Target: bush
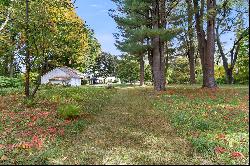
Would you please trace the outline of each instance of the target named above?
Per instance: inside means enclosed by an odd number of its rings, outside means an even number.
[[[85,85],[89,82],[86,80],[82,80],[81,83],[81,85]]]
[[[9,87],[14,88],[21,87],[22,85],[22,83],[21,79],[15,78],[3,77],[5,76],[0,76],[0,88],[11,88]]]
[[[70,119],[78,117],[80,114],[80,107],[76,105],[72,104],[66,104],[59,106],[59,108],[57,110],[57,114],[58,112],[59,116],[65,119]]]

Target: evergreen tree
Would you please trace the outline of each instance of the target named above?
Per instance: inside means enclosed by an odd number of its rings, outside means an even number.
[[[113,10],[111,15],[117,23],[121,33],[115,35],[118,39],[122,39],[122,41],[117,41],[117,47],[123,51],[132,54],[136,54],[142,57],[147,51],[150,64],[151,65],[154,84],[154,88],[158,91],[165,90],[165,86],[166,82],[165,78],[166,56],[166,42],[171,40],[174,37],[177,30],[175,27],[167,26],[167,20],[169,17],[171,12],[177,5],[179,1],[178,0],[169,2],[165,0],[139,0],[113,0],[117,5],[117,10]]]

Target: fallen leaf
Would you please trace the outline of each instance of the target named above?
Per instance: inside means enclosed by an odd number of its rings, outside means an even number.
[[[3,155],[0,160],[3,161],[7,160],[9,158],[5,155]]]
[[[239,152],[238,152],[232,152],[231,155],[231,157],[236,158],[240,158],[245,156],[241,153]]]

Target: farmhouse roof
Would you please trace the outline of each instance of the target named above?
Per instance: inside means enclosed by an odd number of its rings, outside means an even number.
[[[61,67],[57,68],[61,70],[64,72],[70,76],[70,77],[77,78],[84,78],[85,77],[84,74],[74,69],[72,69],[66,66]]]

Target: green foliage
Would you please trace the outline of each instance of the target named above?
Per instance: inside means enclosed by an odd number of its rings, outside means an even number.
[[[81,83],[81,85],[85,85],[88,84],[88,80],[82,80]]]
[[[116,75],[117,65],[117,57],[108,53],[102,52],[95,60],[94,64],[90,66],[89,72],[90,71],[91,73],[95,73],[95,76],[98,77],[103,77],[105,78],[109,76],[114,76]]]
[[[235,69],[234,70],[234,75],[235,83],[244,84],[248,84],[249,82],[249,39],[249,35],[247,35],[243,40],[243,41],[240,48],[238,58]]]
[[[23,90],[23,89],[19,87],[20,88],[0,88],[0,96],[4,96],[12,94],[18,94],[24,91]]]
[[[22,84],[23,84],[21,79],[17,78],[12,78],[8,77],[0,76],[0,88],[17,88],[22,86]]]
[[[225,84],[226,82],[226,77],[224,67],[222,66],[215,65],[215,70],[214,68],[215,72],[215,76],[216,82],[218,84]]]
[[[145,65],[145,75],[144,80],[147,81],[151,82],[152,80],[152,74],[150,65]]]
[[[24,98],[23,100],[23,104],[28,107],[34,107],[36,105],[36,101],[33,99],[28,98]]]
[[[207,154],[208,153],[212,153],[214,152],[214,148],[215,148],[217,144],[215,142],[207,140],[208,139],[203,137],[199,137],[197,138],[191,138],[190,141],[191,143],[199,153],[203,153]]]
[[[125,82],[132,83],[138,80],[139,80],[139,76],[140,72],[139,63],[136,57],[131,56],[127,55],[125,55],[120,61],[119,59],[117,73],[118,78],[120,78],[122,82]]]
[[[168,83],[175,83],[182,84],[189,83],[189,66],[188,59],[185,57],[177,57],[170,65],[169,69],[168,67],[167,79]]]
[[[7,7],[1,3],[0,6],[1,13],[0,14],[0,25],[6,18],[8,9],[10,12],[10,20],[1,32],[0,37],[0,74],[7,76],[17,75],[21,69],[21,64],[24,64],[25,49],[27,39],[29,42],[29,50],[31,57],[30,56],[31,74],[31,78],[30,82],[37,82],[37,76],[40,71],[42,66],[46,71],[59,66],[67,66],[75,68],[83,72],[93,63],[95,59],[100,53],[100,45],[95,37],[93,32],[76,13],[73,2],[66,0],[62,1],[52,0],[34,0],[29,2],[29,21],[28,28],[29,34],[27,37],[25,32],[27,27],[25,18],[26,18],[25,14],[26,8],[25,1],[9,1],[11,7]]]
[[[59,106],[57,110],[58,115],[61,117],[65,119],[69,119],[77,117],[80,115],[81,108],[78,106],[74,104],[66,104]]]

